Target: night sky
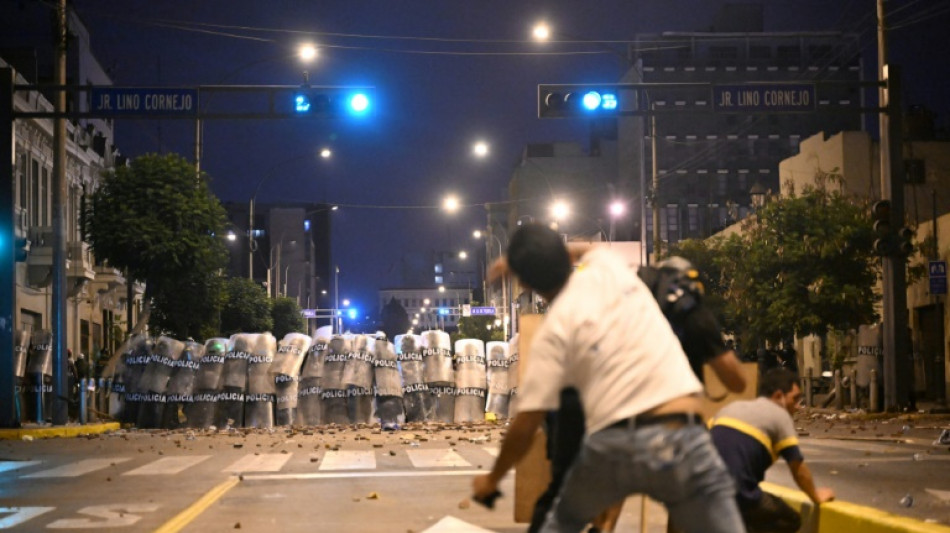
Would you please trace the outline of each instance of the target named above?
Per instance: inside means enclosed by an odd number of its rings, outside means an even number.
[[[526,142],[586,141],[587,127],[582,120],[540,120],[536,116],[537,83],[616,82],[622,73],[620,59],[603,48],[623,53],[623,41],[645,32],[706,30],[723,2],[708,0],[569,0],[538,2],[518,0],[353,1],[253,0],[70,0],[89,28],[93,50],[116,85],[183,87],[220,84],[301,84],[303,67],[295,55],[297,45],[308,40],[321,47],[319,59],[309,67],[311,84],[376,85],[375,115],[363,120],[216,121],[205,124],[203,167],[222,201],[247,202],[260,180],[280,164],[263,185],[258,202],[329,202],[345,206],[333,214],[333,261],[340,265],[340,293],[367,309],[376,301],[375,290],[396,285],[392,269],[404,251],[476,248],[470,231],[485,223],[483,203],[504,200],[509,175]],[[950,10],[949,0],[888,1],[896,29],[890,34],[892,61],[905,67],[905,103],[927,105],[947,127],[950,65],[944,53]],[[765,31],[842,30],[861,34],[868,66],[876,64],[874,0],[765,0]],[[194,135],[191,121],[124,121],[117,122],[117,146],[127,157],[155,151],[176,152],[192,159]],[[531,26],[544,19],[567,43],[541,45],[530,40]],[[439,209],[442,197],[453,191],[467,207],[452,217]],[[491,154],[481,161],[472,156],[471,145],[480,138],[490,144]],[[316,152],[325,145],[335,152],[330,160],[318,159]],[[603,41],[595,46],[580,40]]]

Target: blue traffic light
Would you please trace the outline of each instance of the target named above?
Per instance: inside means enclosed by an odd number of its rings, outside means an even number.
[[[370,101],[368,96],[363,93],[357,93],[348,98],[349,109],[354,113],[361,114],[367,111],[370,106]]]
[[[308,95],[304,94],[296,94],[294,100],[294,108],[295,112],[300,113],[306,113],[310,111],[311,107],[310,99]]]
[[[605,110],[617,110],[618,102],[616,94],[610,93],[604,93],[602,96],[601,108]]]
[[[592,111],[597,109],[601,106],[602,98],[599,92],[594,91],[590,91],[585,93],[582,99],[582,103],[585,108]]]
[[[438,313],[439,315],[446,316],[449,314],[449,310],[445,308],[439,308]]]
[[[357,310],[355,309],[349,309],[347,312],[348,316],[351,320],[355,320],[357,318],[358,314]]]

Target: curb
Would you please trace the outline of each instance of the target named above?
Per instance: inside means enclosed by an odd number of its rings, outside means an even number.
[[[877,509],[844,501],[834,501],[823,503],[817,511],[813,504],[803,492],[767,482],[759,484],[763,490],[782,499],[802,515],[802,533],[829,533],[847,531],[858,531],[865,533],[950,533],[950,527],[940,524],[927,523],[913,518],[897,515]]]
[[[92,434],[99,434],[120,429],[120,423],[116,422],[68,426],[42,427],[32,428],[0,429],[0,440],[19,440],[24,437],[39,438],[66,438],[75,437]]]

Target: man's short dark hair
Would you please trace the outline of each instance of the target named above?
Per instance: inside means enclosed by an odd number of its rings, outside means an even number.
[[[566,247],[559,234],[548,227],[537,223],[529,223],[521,226],[511,238],[507,253],[507,260],[509,267],[522,282],[539,292],[544,293],[559,289],[567,281],[572,269],[572,263]]]
[[[794,385],[798,384],[799,379],[797,374],[785,368],[773,368],[763,375],[759,384],[759,396],[771,397],[774,392],[779,391],[786,393],[790,392]]]

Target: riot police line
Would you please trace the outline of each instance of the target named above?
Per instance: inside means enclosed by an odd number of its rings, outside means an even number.
[[[228,338],[216,337],[201,343],[162,336],[153,339],[143,335],[132,337],[125,352],[118,355],[112,375],[78,382],[80,420],[109,418],[141,428],[269,428],[288,425],[377,424],[390,431],[412,422],[471,422],[484,420],[487,412],[500,419],[507,418],[511,396],[517,393],[517,337],[510,342],[485,342],[475,339],[461,339],[453,346],[446,331],[434,330],[396,336],[392,343],[382,334],[330,334],[319,331],[312,336],[291,332],[278,341],[271,333],[238,333]],[[17,400],[24,421],[45,421],[52,395],[50,333],[38,332],[18,337],[16,354]]]

